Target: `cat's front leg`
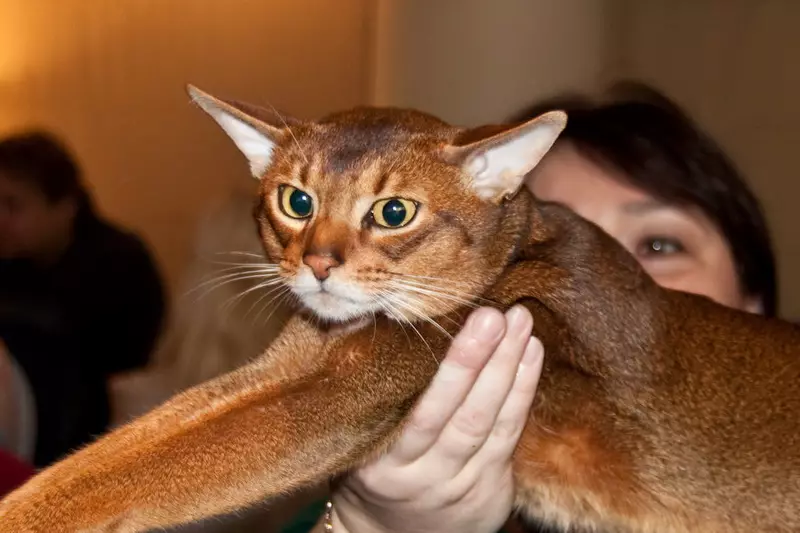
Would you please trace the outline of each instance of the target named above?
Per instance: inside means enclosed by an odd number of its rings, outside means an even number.
[[[70,533],[82,531],[137,532],[184,523],[235,510],[292,489],[318,482],[350,468],[387,443],[436,369],[436,363],[421,340],[411,341],[396,323],[380,322],[374,327],[329,342],[320,356],[322,362],[311,375],[253,386],[253,373],[241,372],[220,380],[224,394],[212,394],[216,381],[184,393],[172,411],[182,413],[167,424],[163,408],[106,437],[46,471],[0,503],[0,533]],[[427,343],[443,354],[447,341],[427,332]]]

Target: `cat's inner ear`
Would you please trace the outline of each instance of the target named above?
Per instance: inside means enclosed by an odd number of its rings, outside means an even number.
[[[551,111],[525,123],[484,139],[461,146],[445,146],[445,156],[448,161],[460,165],[470,180],[470,186],[481,199],[497,202],[514,195],[522,186],[525,176],[534,168],[553,145],[566,124],[568,115],[561,111]]]
[[[248,160],[252,175],[257,179],[261,179],[272,161],[274,149],[288,129],[290,123],[282,118],[283,127],[276,126],[253,114],[259,110],[255,107],[220,100],[192,86],[188,85],[187,90],[193,101],[202,109],[212,117],[231,139]]]

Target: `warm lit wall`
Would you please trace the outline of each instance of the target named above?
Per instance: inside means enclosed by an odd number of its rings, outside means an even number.
[[[367,101],[371,0],[224,0],[0,0],[0,133],[31,124],[47,126],[67,136],[84,163],[88,179],[103,210],[147,237],[172,282],[183,268],[189,238],[202,212],[232,188],[252,186],[242,159],[212,122],[189,104],[183,86],[190,81],[212,92],[257,102],[270,102],[276,107],[303,115],[314,115]]]
[[[189,238],[202,213],[233,187],[251,187],[241,157],[211,122],[189,104],[182,87],[188,81],[219,94],[263,102],[307,117],[362,102],[415,106],[462,124],[499,120],[534,99],[571,89],[590,90],[614,75],[639,76],[651,80],[678,99],[719,138],[747,174],[767,207],[780,254],[785,312],[798,317],[800,312],[800,240],[792,235],[799,221],[794,202],[800,189],[793,150],[800,140],[800,72],[791,60],[800,39],[794,25],[800,18],[800,3],[781,0],[692,0],[349,0],[0,0],[0,134],[25,124],[43,124],[67,135],[85,164],[88,178],[103,209],[150,240],[171,282],[183,269]]]
[[[622,37],[616,41],[620,73],[642,77],[655,83],[679,100],[722,143],[742,169],[764,204],[777,245],[780,266],[782,309],[787,318],[800,319],[800,240],[797,232],[800,227],[800,210],[797,205],[800,194],[800,164],[797,153],[800,142],[800,71],[798,65],[800,2],[781,0],[693,0],[689,3],[670,0],[626,0]]]

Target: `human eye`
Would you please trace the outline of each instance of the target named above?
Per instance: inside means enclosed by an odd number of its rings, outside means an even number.
[[[679,239],[665,236],[649,236],[640,240],[636,246],[635,253],[637,257],[646,258],[652,258],[669,257],[686,253],[686,247]]]

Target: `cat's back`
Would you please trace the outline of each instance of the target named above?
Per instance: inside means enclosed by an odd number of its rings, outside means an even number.
[[[800,406],[800,325],[778,319],[732,309],[718,304],[707,298],[668,290],[670,305],[669,320],[665,322],[664,335],[677,341],[677,361],[684,370],[713,375],[733,384],[778,388],[773,392],[779,394],[786,388],[786,394]]]
[[[792,323],[729,309],[702,297],[666,291],[670,311],[661,336],[663,368],[649,398],[640,397],[640,407],[649,405],[648,414],[650,429],[646,437],[657,451],[646,460],[667,479],[675,483],[674,492],[706,500],[707,505],[735,509],[736,521],[759,523],[776,519],[774,531],[796,531],[784,528],[790,521],[793,527],[800,527],[800,372],[800,327]]]

